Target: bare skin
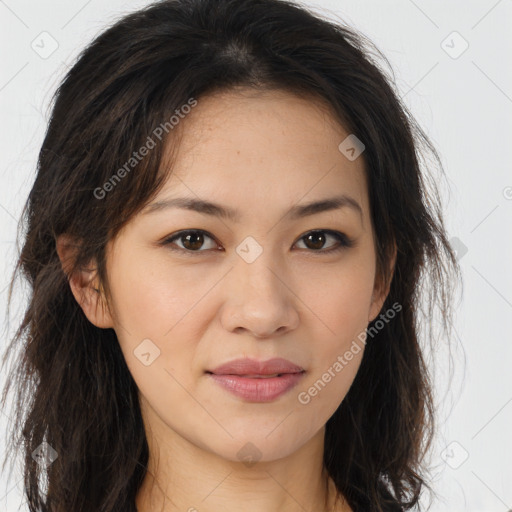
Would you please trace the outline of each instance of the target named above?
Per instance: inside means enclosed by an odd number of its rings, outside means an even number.
[[[134,217],[107,247],[107,272],[112,293],[109,310],[105,308],[101,285],[94,274],[84,272],[69,279],[74,294],[90,321],[101,328],[114,327],[129,368],[137,384],[150,453],[148,473],[136,500],[138,512],[238,512],[243,504],[244,512],[347,512],[352,510],[342,498],[334,505],[335,487],[323,468],[324,426],[343,400],[356,376],[364,351],[364,344],[317,394],[307,392],[348,349],[380,311],[387,294],[376,274],[376,256],[363,159],[348,160],[337,147],[349,135],[320,104],[280,91],[258,93],[242,89],[203,98],[181,123],[183,131],[171,176],[151,204],[170,198],[183,197],[208,200],[238,211],[239,221],[178,208],[145,209]],[[249,402],[223,389],[205,371],[235,358],[246,356],[261,360],[282,356],[306,370],[298,385],[271,402]],[[286,214],[291,207],[344,194],[359,207],[347,205],[295,219]],[[192,246],[183,236],[166,245],[158,243],[181,230],[202,230],[203,238]],[[161,352],[147,366],[133,353],[148,338],[153,359],[155,346]],[[249,251],[263,250],[250,264],[236,249],[251,236]],[[343,247],[332,233],[341,233],[354,242],[351,247]],[[324,230],[320,243],[306,239],[312,230]],[[65,263],[67,252],[64,236],[58,243],[59,254]],[[251,464],[239,454],[251,455]],[[340,251],[324,252],[340,245]]]

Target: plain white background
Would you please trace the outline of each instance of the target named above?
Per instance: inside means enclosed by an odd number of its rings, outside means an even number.
[[[445,197],[447,227],[452,244],[457,248],[464,279],[464,295],[457,308],[454,326],[451,367],[446,349],[441,348],[434,359],[440,428],[432,455],[432,484],[439,497],[432,504],[431,511],[505,512],[512,508],[512,371],[512,163],[512,51],[512,0],[455,1],[449,2],[410,0],[377,1],[337,0],[308,0],[307,4],[329,16],[337,16],[370,38],[391,62],[402,98],[440,151],[448,180]],[[0,103],[2,134],[0,141],[0,209],[1,247],[0,308],[6,310],[7,286],[13,267],[17,221],[34,177],[37,154],[45,132],[50,97],[80,50],[103,28],[120,15],[149,3],[144,1],[98,0],[56,1],[0,0],[0,44],[2,59],[0,71]],[[20,473],[3,474],[0,483],[0,511],[25,510]],[[2,333],[2,353],[23,304],[15,302],[10,326],[4,321]],[[9,418],[7,412],[2,410],[0,425],[3,445]]]

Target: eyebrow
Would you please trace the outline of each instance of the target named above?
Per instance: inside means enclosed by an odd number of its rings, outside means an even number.
[[[234,209],[202,199],[188,198],[171,198],[154,202],[148,205],[142,212],[147,214],[171,208],[177,208],[189,210],[204,214],[218,217],[235,222],[239,222],[241,213]],[[362,209],[358,202],[350,196],[344,195],[340,195],[300,205],[295,205],[285,214],[294,220],[320,213],[345,208],[350,208],[359,214],[362,220],[363,213]]]

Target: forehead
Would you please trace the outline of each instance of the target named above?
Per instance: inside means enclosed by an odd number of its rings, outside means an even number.
[[[258,91],[243,88],[200,97],[196,107],[179,122],[179,137],[170,139],[173,155],[172,171],[158,197],[187,196],[211,199],[213,195],[218,203],[236,205],[238,210],[250,212],[263,205],[285,207],[300,202],[305,202],[339,194],[345,194],[354,198],[365,211],[369,208],[363,157],[351,161],[340,151],[339,146],[350,134],[336,120],[326,103],[312,98],[304,98],[285,91]]]

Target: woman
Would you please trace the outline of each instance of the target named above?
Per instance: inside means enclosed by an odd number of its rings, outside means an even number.
[[[80,56],[57,91],[48,130],[40,152],[37,176],[23,214],[27,228],[17,268],[31,285],[29,306],[9,350],[19,347],[21,353],[3,397],[13,385],[18,390],[13,446],[23,444],[25,484],[30,511],[234,511],[379,511],[412,509],[426,485],[423,461],[433,434],[431,385],[419,341],[420,299],[438,307],[448,325],[450,277],[458,268],[447,240],[435,188],[427,190],[420,166],[422,151],[437,152],[396,96],[390,81],[374,62],[369,44],[349,28],[321,19],[296,4],[279,0],[166,0],[127,16],[99,36]]]

